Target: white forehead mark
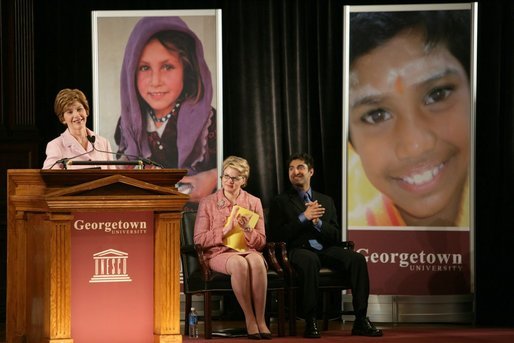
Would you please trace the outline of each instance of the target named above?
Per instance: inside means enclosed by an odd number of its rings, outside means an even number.
[[[369,84],[367,84],[360,87],[353,89],[350,93],[350,110],[359,105],[367,99],[376,98],[380,98],[383,93],[378,89]]]
[[[395,91],[395,82],[400,76],[406,87],[421,84],[444,76],[450,73],[457,73],[459,69],[457,62],[451,61],[445,53],[437,53],[433,51],[430,55],[417,58],[397,68],[391,68],[386,74],[384,83],[380,82],[361,84],[359,73],[354,70],[350,72],[350,104],[351,108],[357,106],[368,99],[378,99],[385,94],[391,92]]]
[[[406,86],[411,86],[416,84],[420,84],[428,80],[433,78],[434,75],[441,73],[442,70],[448,68],[448,60],[440,54],[430,55],[430,58],[422,57],[413,60],[399,68],[394,68],[389,70],[386,77],[386,88],[393,88],[396,81],[400,76],[404,81]]]

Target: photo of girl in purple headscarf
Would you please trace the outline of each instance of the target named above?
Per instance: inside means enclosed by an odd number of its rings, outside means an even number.
[[[213,93],[211,74],[204,57],[202,42],[180,17],[143,17],[134,27],[126,45],[120,78],[121,113],[115,132],[115,141],[118,146],[118,152],[129,158],[140,156],[151,160],[167,168],[187,168],[187,175],[181,180],[182,188],[178,189],[191,195],[191,202],[196,202],[216,189],[217,181],[217,152],[216,111],[211,104]]]

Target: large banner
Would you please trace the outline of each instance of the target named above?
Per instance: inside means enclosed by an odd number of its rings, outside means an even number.
[[[200,199],[214,191],[218,185],[218,172],[222,159],[222,111],[221,10],[154,10],[150,11],[94,11],[92,15],[94,104],[93,108],[94,130],[110,140],[113,150],[118,152],[118,159],[148,159],[165,168],[186,168],[189,172],[177,185],[178,190],[191,196],[187,207],[195,209]]]
[[[466,294],[472,292],[473,190],[473,140],[475,77],[476,10],[473,4],[437,4],[431,5],[345,6],[345,28],[343,100],[344,122],[343,138],[345,191],[343,202],[344,225],[348,239],[355,241],[357,249],[366,256],[371,276],[371,294],[399,295]]]
[[[73,214],[75,218],[72,224],[71,245],[71,324],[72,336],[75,343],[114,343],[119,342],[130,343],[153,342],[153,319],[154,299],[153,295],[154,277],[154,217],[152,212],[81,212]]]

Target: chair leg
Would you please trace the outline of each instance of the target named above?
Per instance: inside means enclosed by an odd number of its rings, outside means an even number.
[[[278,303],[278,336],[280,337],[284,337],[285,335],[285,301],[284,290],[281,289],[277,291]]]
[[[289,335],[292,336],[296,336],[296,310],[295,291],[293,288],[289,288],[288,292],[289,298]]]
[[[188,293],[186,293],[185,296],[185,300],[184,319],[185,323],[184,327],[185,331],[184,334],[187,335],[189,334],[189,321],[188,319],[191,311],[192,299],[192,294]]]
[[[271,310],[273,306],[273,302],[271,301],[272,297],[270,296],[274,293],[270,293],[268,292],[266,297],[265,314],[265,320],[266,324],[268,327],[269,328],[271,324]]]
[[[205,292],[204,295],[204,334],[206,339],[211,339],[212,337],[211,305],[211,293],[209,292]]]
[[[322,311],[323,321],[323,330],[326,331],[328,330],[328,310],[330,295],[329,297],[330,291],[331,290],[326,290],[324,291],[323,292],[323,307]]]

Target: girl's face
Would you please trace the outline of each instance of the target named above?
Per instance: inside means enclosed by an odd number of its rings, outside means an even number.
[[[147,43],[143,51],[139,63],[137,71],[137,87],[140,95],[149,105],[154,111],[156,116],[161,117],[170,113],[178,98],[181,94],[183,89],[183,65],[178,52],[168,50],[157,39],[153,39]]]
[[[403,31],[390,40],[355,61],[351,72],[350,105],[350,135],[352,144],[359,155],[368,178],[375,187],[389,197],[399,209],[407,225],[427,225],[440,226],[453,225],[459,210],[463,187],[467,179],[469,159],[470,91],[467,75],[461,64],[444,46],[440,45],[429,51],[425,48],[423,37],[418,31]]]
[[[63,117],[64,121],[70,131],[75,132],[80,132],[86,128],[86,123],[88,114],[84,106],[78,101],[76,101],[64,109]]]

